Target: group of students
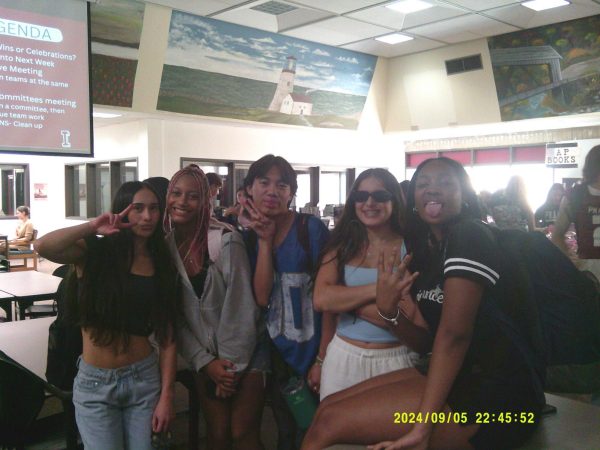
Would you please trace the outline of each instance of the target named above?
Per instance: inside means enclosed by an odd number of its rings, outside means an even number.
[[[208,449],[261,449],[260,426],[265,396],[270,396],[278,431],[278,448],[323,449],[337,443],[371,444],[374,449],[417,448],[510,448],[521,444],[535,429],[544,400],[540,376],[486,310],[486,306],[510,294],[510,267],[499,257],[500,249],[488,227],[482,223],[478,200],[463,166],[447,158],[428,159],[419,165],[404,195],[393,175],[383,169],[368,169],[358,176],[350,192],[343,213],[331,236],[319,218],[296,213],[289,208],[297,189],[296,173],[286,159],[268,154],[250,166],[237,212],[244,218],[242,232],[211,217],[209,182],[202,170],[193,164],[178,171],[168,183],[166,198],[149,182],[126,182],[116,194],[111,211],[84,224],[50,232],[36,242],[36,251],[50,260],[76,267],[70,304],[76,312],[83,336],[83,351],[73,389],[77,422],[86,449],[152,448],[152,435],[167,430],[173,418],[173,386],[178,352],[193,370],[207,426]],[[299,430],[282,394],[282,388],[292,375],[302,377],[321,402],[309,430]],[[506,423],[480,423],[483,414],[526,413],[531,420]]]

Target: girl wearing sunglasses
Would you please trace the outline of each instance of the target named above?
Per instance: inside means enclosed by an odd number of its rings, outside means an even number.
[[[341,218],[325,248],[316,279],[314,293],[314,306],[320,310],[338,314],[339,318],[335,335],[328,347],[322,366],[320,393],[322,399],[334,393],[377,375],[412,366],[415,355],[386,327],[386,320],[378,313],[375,305],[378,255],[384,250],[392,250],[404,257],[405,251],[402,229],[403,211],[398,181],[386,169],[370,169],[361,173],[354,183]],[[415,309],[413,301],[401,301],[406,314],[412,317]],[[390,315],[389,320],[398,320]]]

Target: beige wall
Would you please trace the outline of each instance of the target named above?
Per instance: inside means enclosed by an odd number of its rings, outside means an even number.
[[[386,132],[403,131],[496,122],[500,122],[500,114],[487,43],[485,38],[425,52],[391,59],[388,63],[389,70],[387,84],[387,118],[384,128]],[[447,76],[445,66],[446,60],[469,56],[475,54],[482,54],[483,70],[473,71]]]

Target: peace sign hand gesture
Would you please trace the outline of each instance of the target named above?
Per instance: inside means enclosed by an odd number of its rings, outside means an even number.
[[[259,239],[268,241],[273,239],[276,231],[275,222],[266,216],[258,210],[250,198],[246,198],[241,202],[242,208],[242,212],[238,219],[242,225],[242,226],[253,229],[256,233]]]
[[[127,217],[128,214],[135,205],[131,204],[118,214],[108,212],[99,216],[91,222],[92,229],[94,229],[96,234],[107,236],[114,234],[119,233],[121,229],[125,229],[130,228],[136,224],[128,222],[123,222],[123,219]]]
[[[394,317],[398,312],[399,303],[402,298],[410,295],[410,289],[419,272],[412,273],[408,270],[408,266],[412,258],[412,255],[408,255],[401,261],[398,248],[394,248],[389,256],[386,256],[384,251],[379,252],[378,265],[378,273],[376,289],[376,304],[381,314],[387,317]]]

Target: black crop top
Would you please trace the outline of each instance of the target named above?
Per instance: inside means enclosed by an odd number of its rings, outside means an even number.
[[[152,305],[156,304],[159,293],[157,276],[145,276],[133,274],[129,274],[130,286],[130,290],[128,308],[129,310],[126,315],[126,327],[125,331],[132,335],[145,336],[149,336],[153,331],[151,323],[151,313]]]
[[[147,337],[152,333],[153,329],[151,323],[151,312],[152,306],[157,300],[159,293],[157,276],[145,276],[130,273],[128,278],[129,284],[125,290],[126,294],[124,300],[126,302],[125,313],[125,328],[124,330],[127,334]],[[82,288],[82,284],[79,279],[78,288],[79,294],[81,297]]]

